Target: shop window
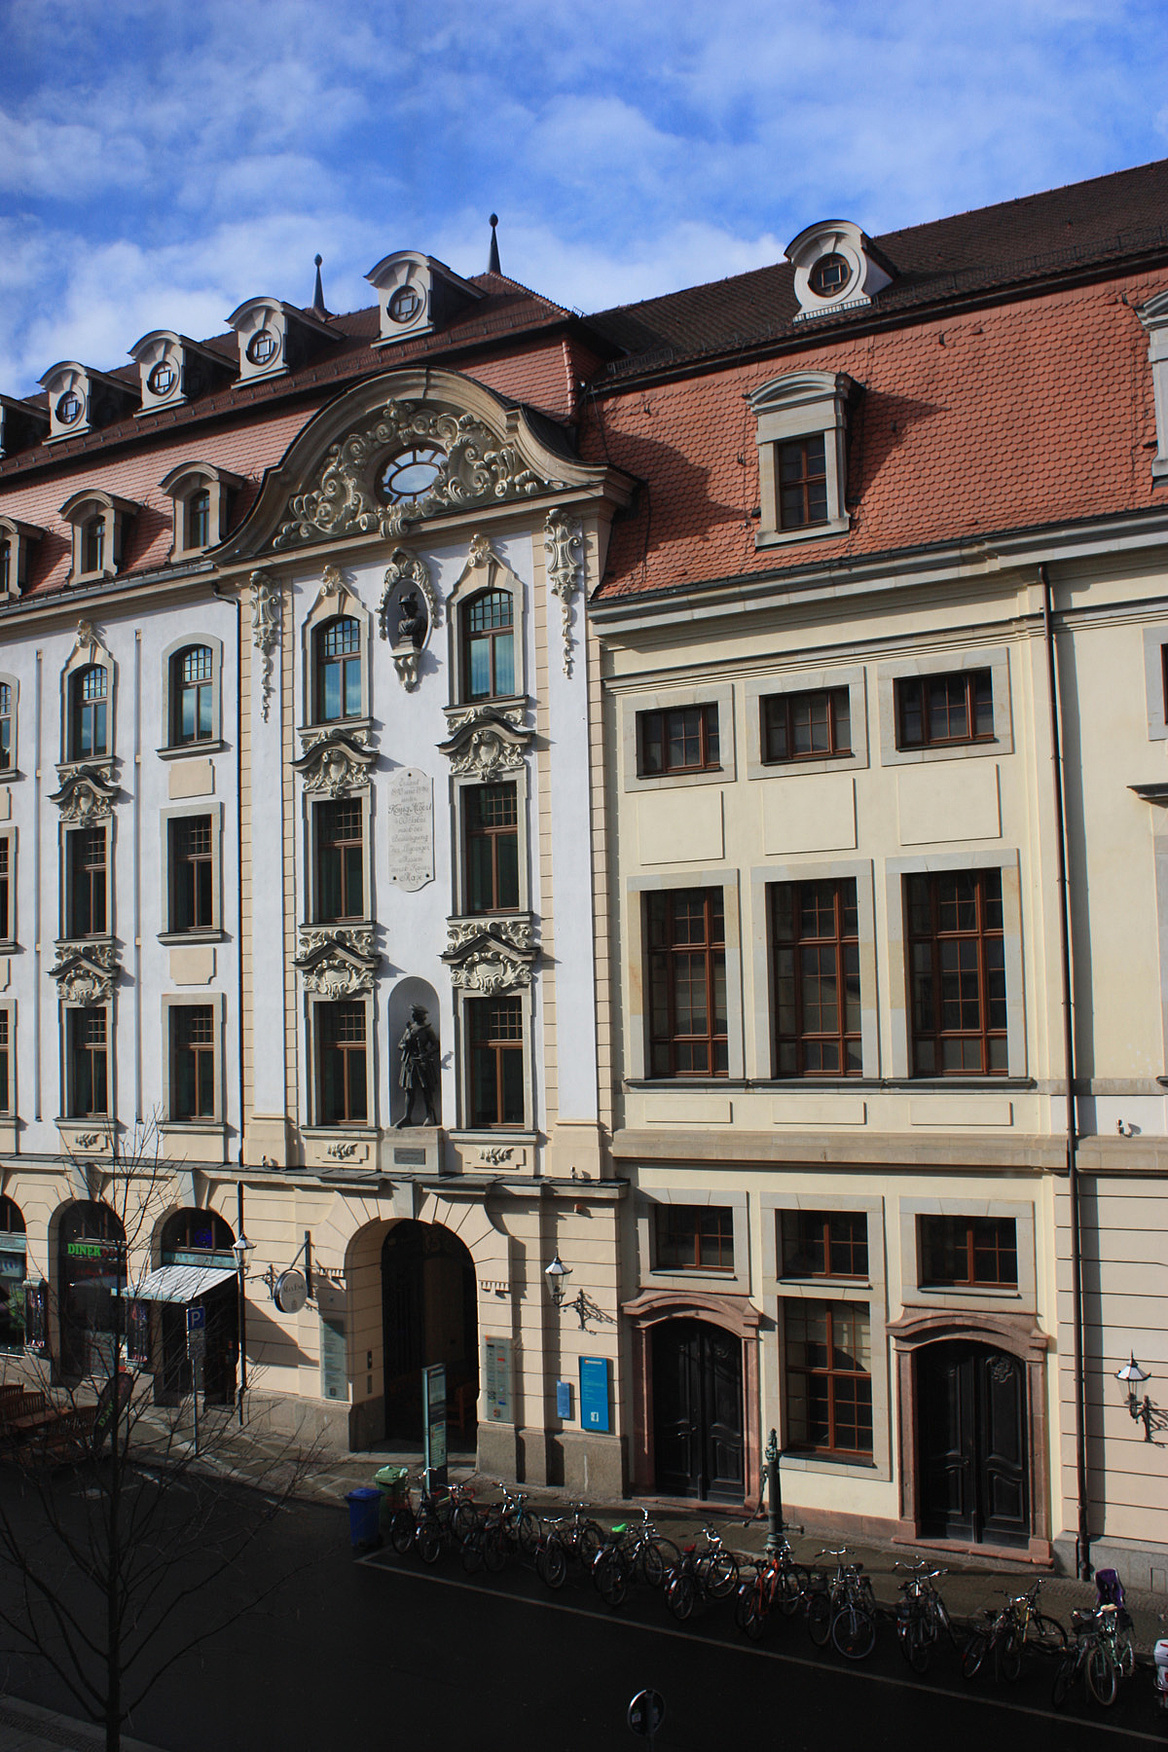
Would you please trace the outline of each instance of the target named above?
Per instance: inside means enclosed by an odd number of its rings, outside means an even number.
[[[473,1130],[523,1126],[525,1116],[522,1000],[518,998],[469,999],[466,1005],[470,1051],[470,1125]]]
[[[69,682],[69,758],[75,762],[106,757],[110,753],[108,707],[108,672],[103,665],[89,665],[73,674]]]
[[[868,1279],[867,1216],[862,1212],[836,1212],[791,1210],[780,1213],[782,1276],[792,1278],[826,1277]]]
[[[1001,870],[919,874],[904,879],[910,957],[914,1076],[1004,1075],[1007,1070],[1007,1018]]]
[[[366,1125],[368,1118],[366,1059],[366,1008],[361,1002],[322,1003],[316,1006],[318,1093],[318,1118],[321,1125]]]
[[[806,1300],[784,1302],[787,1447],[847,1458],[870,1458],[873,1451],[872,1387],[868,1309],[861,1304]]]
[[[63,930],[66,938],[75,939],[106,935],[108,931],[108,841],[106,828],[101,827],[70,830],[66,836],[66,913]]]
[[[471,598],[461,611],[464,698],[471,701],[499,697],[512,697],[515,693],[515,643],[513,598],[508,591],[486,590]]]
[[[645,895],[649,995],[650,1077],[726,1076],[728,1072],[728,1037],[724,910],[721,888],[669,890]]]
[[[467,787],[461,793],[464,819],[466,910],[471,914],[511,911],[519,908],[519,827],[517,785],[513,783]]]
[[[333,802],[314,805],[314,822],[316,845],[316,918],[318,922],[338,922],[365,918],[363,808],[361,799],[344,798]]]
[[[171,1118],[178,1121],[213,1120],[217,1115],[215,1068],[216,1048],[215,1013],[212,1005],[176,1004],[169,1008],[171,1039]]]
[[[858,1076],[862,1071],[861,1018],[857,892],[854,878],[835,881],[774,884],[771,889],[777,1077]]]
[[[341,615],[325,623],[314,635],[315,655],[315,720],[321,724],[359,718],[363,715],[361,629],[357,619]]]
[[[718,1271],[730,1273],[734,1270],[733,1210],[729,1207],[658,1204],[655,1210],[655,1269],[666,1271]]]
[[[71,1009],[66,1012],[67,1080],[68,1116],[80,1118],[108,1116],[109,1110],[107,1011],[104,1007]]]
[[[1016,1288],[1018,1284],[1018,1261],[1015,1219],[1009,1218],[946,1216],[923,1216],[918,1219],[920,1259],[920,1280],[922,1287],[971,1287]]]
[[[638,742],[638,777],[652,777],[717,770],[720,766],[718,705],[710,703],[641,713],[637,720]]]

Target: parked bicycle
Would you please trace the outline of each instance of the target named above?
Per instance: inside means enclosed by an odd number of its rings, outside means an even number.
[[[777,1550],[760,1559],[750,1561],[755,1574],[740,1582],[735,1602],[735,1624],[753,1641],[762,1636],[769,1613],[776,1608],[789,1616],[806,1609],[811,1590],[811,1573],[805,1566],[795,1563],[789,1543],[784,1538]]]
[[[474,1530],[478,1519],[473,1500],[473,1490],[468,1484],[432,1487],[432,1469],[425,1469],[410,1483],[418,1488],[417,1503],[409,1501],[396,1510],[390,1522],[389,1537],[394,1550],[401,1556],[413,1549],[425,1564],[434,1564],[449,1543],[462,1543]]]
[[[1024,1650],[1028,1648],[1044,1656],[1060,1657],[1067,1647],[1066,1630],[1059,1620],[1042,1613],[1038,1605],[1042,1583],[1040,1576],[1024,1594],[1008,1597],[1001,1609],[985,1608],[980,1621],[972,1628],[962,1654],[962,1674],[971,1680],[989,1664],[997,1681],[1015,1681],[1020,1675]]]
[[[1097,1600],[1094,1608],[1072,1613],[1072,1640],[1059,1662],[1052,1687],[1052,1702],[1056,1708],[1064,1705],[1077,1679],[1082,1678],[1089,1693],[1102,1707],[1109,1707],[1116,1699],[1120,1679],[1131,1677],[1135,1669],[1135,1651],[1132,1621],[1126,1609],[1124,1589],[1115,1570],[1102,1568],[1096,1575]]]
[[[942,1598],[934,1585],[936,1580],[948,1573],[946,1569],[930,1569],[926,1559],[918,1559],[910,1563],[896,1562],[895,1568],[909,1570],[909,1576],[900,1584],[901,1598],[897,1609],[896,1624],[898,1643],[902,1653],[914,1671],[922,1674],[927,1671],[933,1650],[944,1634],[956,1648],[956,1639],[951,1620]]]
[[[855,1661],[864,1659],[872,1653],[876,1639],[876,1601],[862,1563],[847,1563],[848,1548],[820,1551],[818,1558],[835,1558],[837,1571],[829,1583],[812,1575],[812,1590],[808,1606],[807,1625],[811,1641],[823,1648],[830,1640],[844,1658]]]
[[[590,1571],[595,1586],[607,1605],[614,1608],[622,1603],[632,1582],[641,1581],[652,1587],[662,1587],[667,1573],[680,1558],[680,1552],[673,1542],[660,1536],[646,1509],[642,1509],[640,1524],[620,1523],[614,1526],[591,1562]]]
[[[699,1550],[696,1542],[683,1548],[680,1559],[670,1571],[665,1583],[666,1605],[674,1617],[683,1621],[689,1617],[697,1600],[703,1598],[720,1599],[728,1597],[735,1589],[739,1578],[737,1561],[733,1553],[725,1549],[720,1535],[708,1527],[701,1530],[705,1545]]]
[[[549,1530],[555,1533],[562,1545],[567,1558],[579,1560],[588,1568],[605,1542],[603,1530],[596,1521],[586,1516],[585,1512],[589,1506],[586,1502],[578,1501],[570,1504],[572,1516],[546,1517],[546,1524]]]

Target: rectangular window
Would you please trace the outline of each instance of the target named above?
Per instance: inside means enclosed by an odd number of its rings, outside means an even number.
[[[519,859],[517,786],[513,783],[471,787],[462,792],[466,856],[466,909],[471,914],[519,909]]]
[[[854,878],[835,881],[776,884],[772,886],[772,927],[777,1077],[859,1075],[862,1071],[861,1025],[857,893]]]
[[[912,875],[905,879],[905,905],[911,962],[911,992],[913,1031],[913,1074],[919,1076],[1003,1075],[1007,1072],[1007,1021],[1001,871],[1000,870]]]
[[[781,1242],[782,1276],[795,1278],[811,1277],[868,1278],[867,1216],[861,1212],[787,1211],[781,1214]]]
[[[172,1042],[172,1118],[179,1121],[210,1120],[215,1118],[215,1026],[213,1005],[175,1005],[169,1010]]]
[[[993,740],[994,721],[991,670],[987,668],[932,676],[903,678],[895,682],[897,745],[901,749],[951,745]]]
[[[873,1448],[869,1315],[866,1307],[850,1303],[788,1300],[784,1305],[787,1429],[787,1446],[846,1457],[871,1457]]]
[[[829,688],[765,697],[761,700],[763,760],[769,764],[852,754],[849,688]]]
[[[639,776],[646,777],[716,770],[720,767],[718,705],[706,704],[637,714]]]
[[[921,1286],[1007,1287],[1016,1288],[1018,1281],[1016,1228],[1015,1219],[936,1216],[918,1218]]]
[[[108,930],[107,896],[108,892],[108,842],[105,828],[70,830],[66,838],[67,912],[65,923],[65,936],[74,939],[105,935]]]
[[[9,837],[2,837],[0,841],[0,941],[10,941],[12,934],[12,919],[10,881],[10,861],[11,843]]]
[[[827,471],[824,434],[814,434],[778,444],[779,525],[782,530],[803,528],[828,522]]]
[[[650,1043],[650,1077],[728,1076],[728,1039],[723,891],[719,889],[683,889],[650,894],[645,897],[648,955]]]
[[[693,1270],[733,1272],[734,1265],[733,1210],[727,1207],[657,1205],[656,1210],[656,1240],[655,1261],[656,1269],[686,1271]]]
[[[13,755],[13,690],[8,683],[0,683],[0,771],[6,771],[11,768]]]
[[[68,1009],[66,1036],[68,1059],[68,1114],[72,1117],[100,1117],[108,1115],[108,1068],[107,1011],[103,1008]]]
[[[175,933],[213,930],[215,921],[214,902],[215,881],[213,820],[210,815],[175,818],[170,824],[172,910],[170,928]]]
[[[366,1067],[366,1014],[364,1004],[356,1002],[318,1004],[315,1014],[317,1030],[319,1121],[322,1125],[366,1125],[368,1118]]]
[[[365,918],[364,890],[363,807],[361,799],[346,799],[315,805],[317,901],[316,916],[319,922],[330,922]]]
[[[187,544],[188,550],[210,546],[210,493],[208,489],[202,489],[191,494],[187,504],[188,515]]]
[[[12,1073],[11,1046],[11,1015],[8,1009],[0,1010],[0,1113],[9,1114],[13,1109],[13,1095],[14,1081]]]
[[[470,1052],[470,1124],[473,1129],[522,1126],[525,1119],[522,1002],[519,998],[472,999],[466,1004]]]

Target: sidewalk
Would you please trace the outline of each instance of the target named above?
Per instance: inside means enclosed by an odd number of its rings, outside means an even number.
[[[99,1752],[105,1743],[105,1728],[72,1719],[66,1715],[9,1697],[0,1696],[0,1752],[82,1752]],[[121,1741],[122,1752],[159,1752],[159,1750],[124,1734]]]

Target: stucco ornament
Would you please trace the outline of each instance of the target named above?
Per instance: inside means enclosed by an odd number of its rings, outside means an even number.
[[[412,525],[436,514],[481,504],[504,502],[563,487],[564,482],[547,480],[526,466],[519,448],[470,414],[419,401],[393,399],[366,416],[342,439],[328,447],[313,485],[291,496],[273,545],[282,549],[342,535],[365,534],[399,537]],[[434,481],[418,498],[393,501],[382,482],[389,464],[406,452],[420,446],[442,453]]]
[[[548,557],[547,568],[549,587],[562,604],[563,672],[568,677],[572,675],[574,642],[571,630],[574,616],[573,601],[582,578],[582,557],[583,529],[579,519],[570,517],[559,507],[550,511],[545,522],[544,545]]]
[[[421,557],[402,547],[393,552],[384,580],[384,589],[378,613],[381,637],[389,642],[396,673],[408,693],[418,686],[421,653],[428,643],[431,632],[440,620],[440,603],[428,566]]]
[[[511,1146],[496,1146],[483,1147],[479,1153],[479,1161],[483,1164],[489,1166],[497,1166],[511,1162],[514,1152]]]
[[[120,972],[117,946],[111,942],[78,942],[60,941],[55,944],[57,960],[49,971],[58,987],[59,1001],[86,1006],[108,1002],[111,998]]]
[[[290,764],[301,776],[306,792],[336,797],[354,790],[370,788],[372,768],[378,756],[369,745],[369,732],[363,729],[328,728],[300,731],[304,753]]]
[[[534,732],[523,725],[523,707],[496,708],[489,705],[447,711],[447,717],[451,735],[438,746],[450,758],[452,775],[456,777],[473,777],[489,783],[501,775],[523,768],[526,751]]]
[[[273,682],[273,654],[278,645],[280,633],[281,599],[279,587],[265,572],[257,570],[251,573],[249,581],[252,635],[255,648],[261,653],[263,660],[261,683],[262,695],[262,721],[268,721]]]
[[[57,768],[61,783],[58,791],[50,795],[50,800],[59,806],[62,823],[86,826],[110,818],[113,800],[118,795],[119,787],[113,780],[111,763],[88,763],[78,766]]]
[[[77,624],[74,652],[81,650],[89,652],[91,659],[96,652],[104,649],[100,639],[92,624],[82,617]]]
[[[516,990],[530,985],[538,952],[530,919],[448,921],[448,945],[441,958],[450,968],[452,984],[457,989],[479,995],[489,995]]]
[[[305,990],[330,999],[341,999],[372,991],[375,973],[381,958],[375,948],[372,928],[307,926],[301,925],[298,932],[298,952],[294,963],[301,974]]]

